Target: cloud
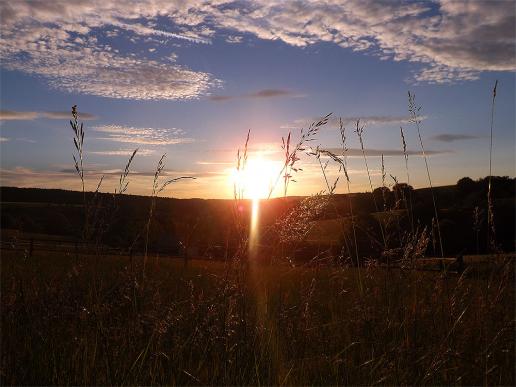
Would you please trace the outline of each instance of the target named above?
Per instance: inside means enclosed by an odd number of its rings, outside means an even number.
[[[233,44],[240,43],[243,41],[243,37],[241,36],[230,35],[226,37],[225,41],[228,43]]]
[[[235,162],[227,162],[209,161],[197,161],[196,164],[201,165],[235,165]]]
[[[356,125],[357,120],[366,125],[397,125],[409,123],[411,121],[411,117],[407,116],[384,116],[380,115],[362,116],[344,116],[340,117],[334,114],[329,118],[327,126],[334,127],[338,127],[341,118],[344,126]],[[281,126],[282,129],[297,129],[302,127],[306,127],[312,123],[319,121],[323,117],[316,117],[312,118],[306,118],[295,120],[292,122]],[[427,115],[418,117],[422,120],[427,119]]]
[[[287,90],[277,89],[264,89],[248,95],[249,98],[266,98],[282,96],[289,96],[294,94]]]
[[[10,140],[9,138],[4,137],[0,137],[0,144],[2,142],[6,142]]]
[[[253,36],[258,39],[280,41],[291,46],[304,47],[320,43],[332,43],[345,49],[377,56],[383,60],[406,61],[415,64],[408,80],[418,83],[448,83],[477,79],[483,71],[516,71],[516,15],[512,1],[423,0],[418,2],[363,0],[292,1],[264,0],[245,2],[230,0],[192,0],[188,1],[152,0],[131,1],[115,0],[72,2],[66,0],[44,1],[1,1],[0,52],[3,67],[42,78],[52,87],[62,91],[114,98],[149,100],[158,99],[192,99],[211,94],[213,89],[221,85],[221,81],[210,73],[191,69],[178,60],[171,63],[165,51],[152,60],[143,56],[149,47],[145,46],[159,39],[165,47],[170,39],[177,45],[209,44],[215,34],[220,34],[233,44],[238,44],[241,36]],[[134,48],[134,43],[140,43],[146,47]]]
[[[59,111],[49,111],[41,113],[44,118],[51,119],[70,119],[71,115],[71,112]],[[79,110],[78,115],[79,120],[95,120],[99,118],[95,115],[89,113],[81,112]]]
[[[407,116],[366,116],[362,117],[356,116],[355,117],[351,116],[346,117],[341,117],[344,125],[356,124],[358,119],[362,124],[371,125],[382,125],[405,124],[411,122],[411,118]],[[339,124],[339,117],[334,116],[330,118],[329,123],[338,126]],[[428,117],[424,116],[420,116],[420,120],[424,120]]]
[[[210,96],[209,99],[213,101],[220,102],[230,100],[238,97],[232,96],[214,95],[212,96]]]
[[[301,95],[292,92],[288,90],[282,89],[264,89],[258,91],[247,94],[237,96],[223,95],[214,95],[209,97],[210,100],[217,102],[221,102],[229,100],[245,98],[254,99],[260,99],[280,97],[300,97]]]
[[[87,153],[95,155],[106,156],[130,156],[134,153],[134,149],[118,149],[120,150],[115,150],[95,151],[91,151],[87,152]],[[138,149],[137,154],[137,156],[148,156],[152,155],[156,153],[156,151],[151,149]]]
[[[476,79],[481,71],[512,71],[516,69],[515,56],[516,16],[513,3],[506,1],[463,1],[455,0],[427,1],[408,3],[404,1],[379,2],[375,0],[352,0],[345,2],[338,0],[331,0],[323,2],[289,2],[263,1],[245,12],[225,12],[226,19],[221,23],[242,33],[251,33],[263,39],[280,40],[290,45],[303,47],[321,42],[331,42],[354,51],[361,51],[396,61],[406,61],[422,64],[412,75],[412,80],[417,82],[442,83]]]
[[[25,187],[54,188],[76,190],[80,190],[80,181],[74,168],[66,168],[58,170],[48,170],[42,169],[38,170],[19,166],[10,169],[0,169],[0,186],[6,186]],[[100,190],[103,192],[112,192],[119,186],[119,177],[122,172],[121,169],[99,169],[97,170],[87,171],[85,175],[86,191],[94,191],[101,177],[104,177],[102,183]],[[152,190],[152,182],[154,175],[154,171],[137,171],[131,170],[128,178],[129,184],[129,192],[133,194],[149,195]],[[197,180],[184,180],[173,185],[165,192],[163,196],[171,195],[185,197],[192,197],[192,192],[201,191],[202,187],[198,184]],[[170,178],[193,175],[188,171],[163,171],[162,176]],[[216,179],[221,180],[220,174],[203,172],[194,176],[205,179]],[[209,190],[201,196],[208,197],[213,196],[213,191]]]
[[[385,157],[394,156],[403,156],[404,154],[402,150],[392,149],[365,149],[366,156],[375,157],[379,157],[383,154]],[[361,157],[363,156],[361,148],[349,148],[346,152],[345,156],[352,157]],[[450,151],[446,150],[425,150],[426,155],[439,155],[443,154],[450,153]],[[327,148],[324,149],[337,155],[342,155],[342,148]],[[407,155],[413,155],[422,156],[422,153],[419,151],[407,150]]]
[[[481,137],[476,135],[460,134],[441,134],[430,137],[430,139],[443,142],[452,142],[461,140],[476,139],[480,138]]]
[[[38,112],[22,111],[0,110],[0,120],[33,120],[37,118],[38,116]]]
[[[15,140],[17,141],[31,143],[36,143],[36,140],[28,138],[23,137],[21,138],[16,138]]]
[[[167,145],[185,143],[190,143],[194,141],[194,139],[184,137],[185,132],[181,129],[173,128],[139,128],[116,125],[105,125],[103,126],[94,127],[93,130],[100,133],[105,133],[108,137],[101,137],[97,139],[114,141],[121,143],[126,143],[148,145]]]
[[[33,120],[42,117],[48,119],[71,119],[71,112],[45,112],[25,111],[0,110],[0,120]],[[84,120],[94,120],[99,117],[89,113],[78,112],[79,119]]]
[[[246,149],[248,154],[270,155],[278,153],[283,153],[283,151],[280,147],[281,144],[276,143],[272,142],[267,142],[259,143],[254,143]],[[236,155],[236,148],[215,148],[206,150],[210,152],[223,153],[231,153]]]
[[[2,17],[0,47],[3,67],[9,70],[19,71],[42,78],[53,88],[63,91],[115,98],[147,100],[162,99],[192,99],[208,93],[210,88],[218,86],[221,82],[206,72],[192,70],[183,65],[144,58],[129,51],[124,53],[101,38],[107,30],[117,28],[117,39],[141,41],[146,37],[154,35],[160,37],[198,43],[206,43],[204,36],[212,33],[209,29],[193,25],[189,31],[165,31],[144,25],[162,13],[173,15],[175,8],[172,4],[154,4],[145,1],[138,6],[131,2],[105,0],[97,3],[71,3],[67,1],[35,2],[30,1],[0,2],[0,11]],[[172,26],[177,29],[194,19],[177,17],[183,21]],[[141,23],[128,22],[137,19],[146,19]]]

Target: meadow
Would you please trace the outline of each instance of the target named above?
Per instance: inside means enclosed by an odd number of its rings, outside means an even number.
[[[23,261],[16,255],[3,252],[2,260],[2,383],[24,385],[204,385],[208,384],[259,385],[339,384],[366,385],[386,384],[451,385],[514,385],[514,260],[503,260],[481,274],[469,269],[461,273],[390,270],[372,265],[362,270],[360,284],[356,268],[337,266],[266,266],[231,264],[201,260],[193,261],[185,268],[180,260],[149,258],[146,278],[141,280],[143,257],[104,256],[101,263],[93,256],[82,256],[78,261],[70,257],[40,254],[36,259]]]
[[[491,176],[478,180],[460,179],[456,187],[433,187],[421,134],[419,109],[409,93],[409,112],[420,139],[429,185],[425,190],[412,190],[403,128],[400,137],[406,165],[407,183],[395,181],[390,190],[382,161],[382,187],[372,187],[361,122],[357,121],[354,133],[359,137],[371,191],[352,195],[346,160],[346,129],[340,124],[341,154],[334,153],[314,145],[319,129],[327,123],[329,115],[299,133],[282,139],[283,164],[276,181],[284,196],[271,200],[272,188],[263,203],[260,226],[253,227],[254,202],[247,200],[243,188],[235,184],[234,199],[226,202],[170,201],[158,197],[167,187],[191,176],[163,179],[164,155],[157,163],[150,197],[127,197],[133,151],[113,193],[100,193],[102,178],[95,192],[85,192],[83,159],[84,129],[73,106],[72,119],[75,167],[81,192],[40,192],[38,198],[60,194],[68,200],[53,199],[15,202],[14,198],[34,192],[3,188],[2,228],[36,232],[69,229],[70,248],[58,250],[35,248],[32,243],[16,250],[17,241],[2,233],[1,280],[1,384],[11,385],[515,385],[515,316],[514,210],[514,179]],[[298,174],[302,153],[319,163],[326,188],[318,194],[304,198],[288,198],[288,188]],[[236,172],[244,174],[248,163],[249,133],[243,148],[237,152]],[[190,254],[191,247],[223,247],[221,256]],[[326,172],[329,165],[339,168],[340,180],[330,181]],[[162,230],[168,237],[167,253],[158,253]],[[194,212],[206,222],[188,224],[188,214]],[[347,195],[336,195],[338,183],[347,187]],[[138,221],[123,215],[131,206]]]

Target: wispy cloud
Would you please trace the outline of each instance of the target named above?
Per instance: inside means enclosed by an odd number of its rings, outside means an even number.
[[[411,118],[407,116],[395,116],[379,115],[377,116],[374,115],[370,116],[366,116],[362,117],[358,116],[347,116],[341,117],[344,125],[348,125],[355,124],[359,119],[362,124],[371,125],[380,125],[405,124],[410,122]],[[333,116],[329,121],[330,124],[335,125],[339,125],[339,117]],[[424,120],[428,117],[426,116],[420,116],[419,119]]]
[[[0,169],[0,185],[5,186],[49,188],[58,188],[62,189],[79,190],[80,184],[75,169],[71,168],[64,168],[57,170],[39,169],[39,170],[19,166],[17,167]],[[101,177],[103,177],[101,192],[112,192],[119,185],[119,177],[123,170],[118,169],[100,169],[87,171],[85,175],[86,189],[90,191],[95,190]],[[153,171],[137,171],[131,170],[128,180],[129,182],[129,192],[138,194],[149,195],[150,193],[149,187],[152,187]],[[190,197],[195,190],[203,191],[196,180],[186,181],[169,188],[164,194],[177,196]],[[221,174],[217,172],[213,173],[208,172],[192,173],[189,171],[163,171],[163,175],[171,178],[181,176],[193,176],[207,180],[215,179],[218,183],[223,178]],[[213,197],[213,190],[208,190],[201,196],[208,197]]]
[[[283,152],[280,147],[281,144],[277,143],[272,143],[266,142],[260,143],[258,142],[247,148],[247,153],[250,154],[269,155],[278,153]],[[218,148],[214,149],[210,149],[207,151],[213,152],[232,153],[236,153],[236,150],[231,148]]]
[[[283,96],[288,96],[297,95],[288,90],[278,89],[265,89],[249,94],[248,97],[251,98],[267,98]]]
[[[514,59],[516,54],[515,35],[516,17],[512,1],[482,1],[450,0],[407,2],[400,0],[381,2],[374,0],[347,1],[333,0],[322,2],[273,2],[264,0],[254,4],[250,12],[232,8],[224,13],[225,19],[220,23],[241,33],[250,33],[262,39],[281,40],[289,45],[302,47],[321,42],[332,42],[342,47],[356,51],[365,51],[378,56],[385,60],[406,61],[423,64],[411,77],[412,82],[445,83],[477,79],[481,71],[516,71]]]
[[[445,83],[477,79],[481,71],[515,71],[516,37],[516,16],[512,1],[482,1],[448,0],[408,2],[401,0],[379,2],[375,0],[352,0],[344,2],[339,0],[295,2],[260,0],[251,3],[228,0],[209,2],[198,0],[177,3],[166,0],[140,0],[137,5],[130,1],[108,0],[93,3],[62,0],[34,2],[30,0],[0,1],[0,11],[2,15],[0,53],[3,67],[44,78],[55,89],[114,98],[145,99],[189,99],[207,95],[221,83],[210,73],[192,70],[185,65],[164,60],[157,55],[154,61],[139,55],[143,52],[129,52],[125,43],[115,46],[103,37],[145,43],[149,37],[174,40],[174,44],[207,44],[217,32],[224,34],[231,43],[238,43],[241,38],[229,38],[248,34],[263,40],[279,40],[291,46],[303,47],[327,41],[346,49],[376,55],[385,60],[412,62],[419,65],[409,79],[416,82]]]
[[[391,149],[365,149],[366,156],[377,157],[384,155],[385,157],[394,156],[403,156],[404,154],[403,150]],[[361,157],[363,156],[361,148],[350,148],[346,151],[345,155],[351,157]],[[451,153],[451,151],[447,150],[425,150],[426,155],[439,155],[444,154]],[[326,148],[326,150],[341,156],[342,148]],[[422,156],[422,153],[419,151],[407,150],[407,155],[415,155]]]
[[[91,151],[87,152],[87,153],[95,155],[106,156],[130,156],[134,153],[134,149],[120,149],[118,150],[113,150],[95,151]],[[148,156],[152,155],[156,153],[156,151],[151,149],[138,149],[137,155],[138,157],[143,156]]]
[[[145,26],[139,23],[125,23],[118,21],[112,21],[112,25],[113,25],[127,31],[131,31],[135,33],[139,36],[150,36],[154,35],[159,36],[177,39],[195,43],[211,44],[211,40],[209,38],[203,37],[193,31],[190,31],[182,33],[176,33],[162,30]]]
[[[280,97],[301,97],[302,94],[292,92],[292,91],[284,89],[265,89],[257,91],[242,95],[214,95],[209,97],[210,100],[217,102],[222,102],[235,99],[240,99],[244,98],[249,99],[262,99]]]
[[[228,43],[233,44],[240,43],[243,41],[243,37],[242,36],[230,35],[226,37],[225,41]]]
[[[105,133],[108,137],[101,137],[98,139],[108,140],[122,143],[126,143],[148,145],[166,145],[186,143],[191,143],[195,139],[184,137],[185,132],[181,129],[173,128],[139,128],[117,125],[105,125],[103,126],[94,127],[93,130],[100,133]]]
[[[463,140],[476,139],[480,138],[481,137],[477,135],[461,134],[448,134],[444,133],[446,134],[441,134],[430,137],[430,139],[443,142],[448,142],[446,143]]]
[[[24,142],[29,143],[36,143],[36,140],[29,138],[23,137],[19,137],[21,138],[15,138],[16,141]]]
[[[381,115],[359,116],[344,116],[340,117],[334,113],[328,121],[327,126],[334,127],[338,127],[341,118],[344,126],[355,125],[358,119],[362,124],[369,125],[397,125],[409,123],[411,119],[409,116],[393,116]],[[296,129],[306,127],[312,123],[319,121],[323,117],[315,117],[309,118],[298,119],[281,126],[282,129]],[[427,119],[427,115],[418,117],[422,120]]]
[[[48,112],[43,112],[41,113],[44,118],[51,119],[70,119],[71,115],[71,111],[46,111]],[[99,118],[96,115],[88,113],[78,111],[78,116],[79,120],[95,120]]]
[[[18,111],[4,110],[0,110],[0,120],[33,120],[37,118],[39,114],[37,113],[39,112],[25,111]]]
[[[212,95],[214,96],[209,96],[210,101],[221,102],[227,101],[238,97],[233,96],[221,95]]]
[[[6,120],[4,121],[15,120],[33,120],[38,118],[55,119],[71,119],[71,111],[67,112],[48,112],[26,111],[0,110],[0,120]],[[98,118],[98,117],[90,113],[78,112],[79,119],[84,120],[94,120]]]
[[[226,166],[231,165],[235,165],[235,162],[228,162],[210,161],[197,161],[196,164],[201,165],[222,165]]]
[[[9,138],[4,137],[0,137],[0,142],[6,142],[10,140]]]
[[[38,2],[36,7],[33,1],[0,2],[0,11],[2,15],[0,54],[2,58],[2,67],[41,77],[52,87],[64,91],[115,98],[148,100],[159,99],[186,99],[195,98],[208,93],[209,89],[221,83],[207,72],[189,70],[186,66],[159,60],[152,60],[130,52],[123,53],[117,48],[99,38],[110,30],[117,38],[143,42],[148,37],[153,35],[168,39],[175,39],[196,43],[209,43],[208,36],[213,33],[209,28],[198,26],[199,22],[189,26],[193,21],[192,17],[183,18],[183,11],[171,19],[179,21],[168,27],[179,31],[174,32],[150,27],[144,24],[152,24],[152,20],[159,15],[174,15],[176,10],[174,4],[152,4],[143,2],[136,7],[132,3],[109,0],[92,4],[63,1]],[[139,20],[137,24],[127,20]]]

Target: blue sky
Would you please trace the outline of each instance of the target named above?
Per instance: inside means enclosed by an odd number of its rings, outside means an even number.
[[[231,174],[237,148],[243,145],[247,131],[251,128],[251,157],[260,156],[272,160],[281,160],[281,138],[291,130],[296,139],[301,128],[331,111],[334,118],[320,131],[316,143],[326,149],[340,146],[336,119],[342,117],[348,130],[348,159],[352,191],[368,190],[368,182],[352,122],[359,118],[366,124],[364,136],[375,187],[381,184],[379,153],[384,153],[387,173],[405,181],[404,160],[401,153],[399,127],[403,125],[409,149],[415,153],[409,157],[412,184],[417,187],[427,186],[416,130],[407,120],[407,90],[414,92],[421,110],[423,139],[429,154],[433,184],[452,184],[462,176],[481,177],[488,174],[490,108],[494,80],[499,80],[495,117],[494,174],[515,176],[515,7],[512,1],[425,1],[419,2],[397,1],[253,2],[235,1],[103,1],[95,2],[1,1],[1,8],[0,185],[80,189],[79,181],[73,172],[72,132],[68,123],[71,107],[76,104],[86,128],[85,149],[87,188],[94,189],[101,175],[105,176],[103,191],[112,191],[131,151],[139,147],[130,178],[129,193],[149,195],[154,167],[162,154],[167,152],[166,177],[189,175],[198,179],[175,184],[165,194],[172,197],[232,197]],[[301,159],[304,169],[290,189],[290,194],[311,194],[325,187],[314,160]],[[330,166],[329,175],[334,178],[338,171]]]

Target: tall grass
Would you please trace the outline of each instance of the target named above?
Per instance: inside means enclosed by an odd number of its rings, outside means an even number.
[[[136,268],[128,265],[126,257],[105,255],[99,271],[92,277],[90,256],[84,255],[73,261],[66,255],[40,253],[35,260],[21,261],[16,252],[2,253],[1,290],[2,339],[0,369],[1,384],[10,385],[394,385],[515,385],[514,323],[515,303],[514,260],[493,260],[486,270],[467,268],[463,273],[413,271],[416,259],[424,256],[429,240],[426,229],[411,232],[404,246],[400,269],[387,271],[375,264],[361,265],[351,196],[349,201],[357,267],[347,267],[334,260],[324,264],[292,262],[288,265],[238,265],[248,249],[239,249],[233,258],[224,262],[193,261],[187,269],[172,260],[165,260],[158,266],[147,263],[147,246],[158,195],[170,184],[184,177],[162,181],[165,160],[162,155],[155,171],[145,232],[145,254],[134,259]],[[286,248],[290,254],[325,210],[337,184],[326,179],[328,192],[303,199],[299,205],[280,213],[274,232],[277,236],[271,250]],[[300,153],[315,151],[325,175],[321,155],[338,164],[346,179],[347,192],[351,194],[348,170],[345,128],[340,120],[342,154],[337,155],[315,146],[308,148],[320,125],[302,134],[295,146],[290,135],[283,142],[285,161],[277,181],[282,180],[284,196],[295,173],[300,170]],[[231,225],[242,246],[248,242],[242,187],[235,187],[235,224]],[[237,152],[237,170],[246,168],[250,131],[244,149]],[[118,194],[125,193],[133,154],[119,180]],[[134,275],[141,268],[145,282]],[[381,184],[385,186],[385,170],[383,166]]]
[[[439,219],[438,210],[435,197],[432,181],[429,168],[427,157],[423,143],[420,127],[421,121],[420,114],[421,108],[416,105],[415,99],[415,95],[408,92],[408,98],[409,102],[408,104],[409,110],[411,117],[411,121],[416,127],[421,148],[422,154],[424,159],[429,185],[431,192],[435,218],[435,222],[437,229],[439,248],[440,253],[441,257],[444,257],[444,253]]]
[[[356,223],[353,208],[350,185],[351,183],[347,166],[347,150],[346,142],[347,138],[342,118],[339,118],[339,128],[341,151],[340,156],[334,153],[317,147],[315,151],[309,152],[309,155],[315,156],[318,161],[327,186],[329,195],[333,195],[336,189],[339,179],[338,175],[331,188],[325,172],[327,166],[323,166],[321,160],[321,156],[325,156],[337,163],[339,167],[338,172],[344,174],[347,190],[353,238],[353,249],[348,247],[349,256],[351,259],[354,249],[355,258],[355,262],[357,269],[357,278],[360,291],[362,291],[362,283],[361,264],[359,254],[356,230]],[[342,233],[346,241],[344,228],[342,222],[341,225]],[[339,216],[339,215],[334,202],[335,214]]]
[[[343,124],[342,118],[339,118],[339,127],[340,139],[342,154],[342,170],[344,173],[346,179],[346,183],[347,191],[349,199],[349,206],[351,221],[353,236],[354,247],[356,262],[357,266],[359,270],[359,278],[361,281],[360,268],[360,262],[358,245],[356,233],[356,226],[355,219],[353,211],[353,206],[351,197],[350,180],[347,168],[347,153],[348,149],[346,145],[346,141],[347,139],[344,125]]]
[[[195,177],[189,176],[183,176],[170,179],[166,179],[165,181],[160,181],[160,178],[163,172],[165,166],[165,162],[166,154],[163,154],[159,160],[154,174],[152,188],[151,199],[150,203],[148,216],[145,228],[145,237],[144,254],[143,269],[142,274],[145,279],[145,274],[146,266],[148,255],[149,235],[156,205],[156,200],[159,194],[164,191],[167,186],[178,181],[186,179],[195,179]]]
[[[488,244],[494,252],[496,249],[496,233],[494,221],[494,216],[492,196],[492,188],[491,184],[492,176],[492,164],[493,142],[493,130],[494,122],[495,102],[497,90],[498,81],[496,79],[492,94],[491,114],[490,125],[490,134],[489,157],[489,170],[488,191],[487,195],[488,225],[487,229],[488,231]]]
[[[363,138],[363,134],[365,126],[360,124],[360,120],[356,120],[356,126],[355,131],[359,139],[360,144],[365,166],[367,173],[370,188],[374,206],[376,212],[379,212],[379,208],[375,197],[373,191],[374,191],[372,183],[371,176],[366,156]],[[378,221],[380,228],[383,244],[384,249],[387,249],[387,243],[383,224],[381,218]]]
[[[314,122],[305,130],[304,128],[300,129],[300,136],[298,141],[293,147],[291,141],[292,139],[291,132],[289,132],[286,139],[282,136],[282,143],[281,147],[284,154],[284,158],[283,165],[274,183],[271,187],[269,193],[268,198],[270,198],[280,179],[283,178],[284,188],[284,196],[288,195],[287,194],[289,184],[293,179],[293,175],[300,170],[296,167],[298,163],[300,154],[306,150],[306,145],[315,140],[315,138],[322,126],[326,125],[332,113],[330,113],[315,122]]]
[[[407,180],[407,185],[410,186],[410,176],[408,164],[408,158],[407,145],[402,127],[400,125],[400,135],[402,144],[402,148],[404,157],[406,174]],[[412,197],[412,193],[409,188],[409,196],[408,201],[405,195],[402,196],[404,201],[405,207],[409,213],[410,218],[411,230],[412,234],[414,231],[414,219],[413,214]]]
[[[238,283],[234,276],[227,276],[224,264],[193,262],[186,271],[172,261],[162,261],[159,268],[149,266],[145,286],[133,288],[130,272],[123,257],[107,257],[100,273],[99,297],[91,297],[91,283],[85,258],[77,266],[65,257],[39,255],[38,260],[28,265],[10,254],[3,255],[2,285],[2,384],[73,385],[209,384],[258,385],[342,384],[431,385],[514,385],[514,266],[501,266],[487,278],[468,271],[459,276],[413,271],[388,271],[372,267],[365,270],[363,293],[356,286],[356,272],[351,269],[319,268],[257,267],[256,284]]]

